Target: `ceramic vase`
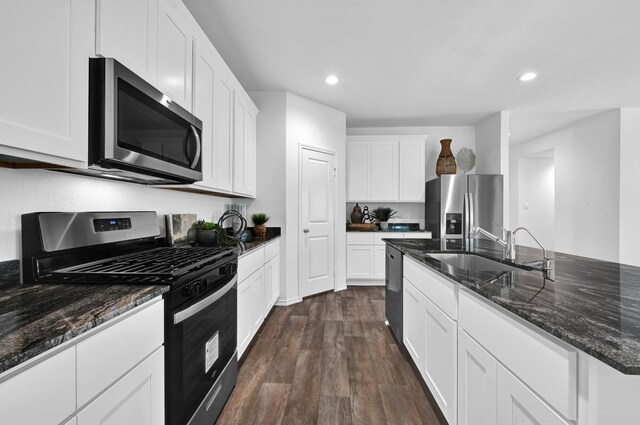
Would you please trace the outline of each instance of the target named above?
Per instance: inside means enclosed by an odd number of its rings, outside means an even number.
[[[441,150],[439,156],[437,160],[436,169],[436,174],[438,177],[443,174],[456,174],[457,169],[455,159],[451,150],[450,145],[453,139],[443,139],[440,141],[441,145]]]
[[[199,246],[204,246],[209,247],[217,245],[217,232],[214,230],[199,230],[197,233],[197,242]]]
[[[357,202],[355,206],[354,207],[350,217],[351,219],[351,223],[357,224],[363,222],[363,213],[358,203]]]

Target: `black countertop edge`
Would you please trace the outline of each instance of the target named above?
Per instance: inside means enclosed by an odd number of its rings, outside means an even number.
[[[20,284],[7,288],[0,288],[0,374],[92,329],[162,295],[169,290],[170,286],[103,285],[43,284],[39,285]]]
[[[15,285],[20,283],[20,260],[9,260],[7,261],[0,262],[0,289],[7,286]]]
[[[544,276],[541,271],[522,266],[522,262],[541,259],[541,250],[518,245],[516,263],[504,259],[501,248],[490,241],[482,240],[471,250],[465,251],[460,247],[448,250],[442,250],[438,239],[421,240],[415,239],[386,239],[387,243],[420,263],[460,284],[465,288],[507,310],[539,328],[625,374],[640,376],[640,268],[626,265],[549,251],[548,256],[554,261],[551,279]],[[495,272],[475,272],[456,269],[433,258],[426,257],[425,253],[439,253],[468,252],[523,269],[505,275]]]

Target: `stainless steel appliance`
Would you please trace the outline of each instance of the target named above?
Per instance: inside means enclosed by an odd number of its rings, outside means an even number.
[[[165,333],[166,425],[210,425],[214,423],[235,384],[237,375],[237,260],[238,252],[237,248],[173,247],[163,246],[156,212],[97,212],[93,213],[31,213],[22,216],[22,259],[23,279],[24,283],[113,284],[141,284],[170,285],[170,291],[164,294],[165,314]]]
[[[432,237],[441,239],[441,248],[446,249],[451,245],[468,247],[480,236],[472,234],[471,230],[475,226],[479,226],[495,234],[501,234],[501,228],[503,221],[503,175],[470,175],[458,174],[456,175],[443,175],[426,183],[425,210],[425,229],[432,232]]]
[[[403,332],[402,334],[403,323],[403,255],[401,251],[387,244],[386,249],[386,255],[385,296],[385,315],[389,326],[399,345],[403,346]]]
[[[202,122],[134,73],[112,58],[91,58],[90,62],[89,119],[89,168],[84,170],[71,170],[73,172],[146,184],[164,184],[191,183],[202,179],[201,142]]]

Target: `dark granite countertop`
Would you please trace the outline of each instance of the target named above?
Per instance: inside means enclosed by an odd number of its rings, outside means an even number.
[[[253,235],[252,228],[247,228],[241,239],[237,242],[241,250],[240,254],[241,256],[248,253],[257,248],[281,236],[281,227],[269,227],[265,236],[257,236]]]
[[[168,291],[169,286],[102,285],[44,284],[14,284],[0,286],[0,374],[5,371],[138,306]]]
[[[430,252],[442,252],[439,239],[387,239],[386,243],[399,249],[406,255],[450,278],[472,291],[521,317],[534,325],[598,359],[625,374],[640,375],[640,268],[561,253],[548,252],[553,268],[550,278],[545,278],[540,270],[523,270],[510,273],[476,272],[456,269],[423,254]],[[504,258],[501,247],[489,240],[479,240],[470,252],[509,264]],[[516,264],[542,258],[540,249],[517,246]]]

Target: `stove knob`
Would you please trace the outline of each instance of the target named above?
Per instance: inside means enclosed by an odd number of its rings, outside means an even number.
[[[201,286],[200,281],[197,281],[192,283],[185,286],[183,290],[183,294],[186,296],[190,297],[194,297],[199,295],[201,291]]]
[[[221,275],[230,275],[234,274],[237,270],[237,265],[233,264],[228,264],[221,267],[220,267],[219,271]]]

